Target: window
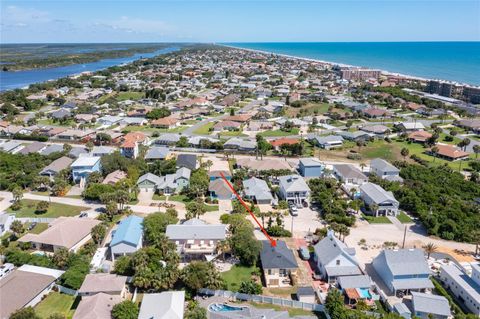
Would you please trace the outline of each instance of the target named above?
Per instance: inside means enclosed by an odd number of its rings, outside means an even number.
[[[340,265],[340,260],[338,260],[340,259],[336,260],[336,264],[337,266]]]

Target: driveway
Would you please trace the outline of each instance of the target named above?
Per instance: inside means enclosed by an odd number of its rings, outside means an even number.
[[[140,189],[140,191],[138,194],[138,201],[139,201],[138,205],[144,205],[149,206],[152,201],[152,200],[154,193],[154,189],[147,189],[143,188],[145,189]]]
[[[219,210],[221,214],[230,213],[233,209],[231,200],[222,200],[222,199],[218,201],[219,206]]]

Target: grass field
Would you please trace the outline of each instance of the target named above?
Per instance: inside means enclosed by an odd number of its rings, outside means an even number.
[[[168,201],[180,202],[186,204],[192,201],[192,199],[191,199],[185,195],[172,195],[168,197]],[[212,205],[204,204],[204,206],[207,212],[216,211],[220,210],[218,205]],[[164,195],[153,194],[153,200],[160,200],[164,201],[167,197]]]
[[[129,92],[119,92],[116,96],[116,100],[118,101],[133,100],[137,100],[141,99],[145,96],[143,92],[127,91]]]
[[[199,128],[194,131],[195,134],[204,135],[209,135],[210,133],[210,129],[216,124],[213,122],[209,122],[204,125],[199,127]]]
[[[299,134],[299,130],[298,128],[294,128],[289,131],[277,130],[270,130],[263,132],[259,133],[259,135],[266,137],[276,137],[297,135]]]
[[[258,268],[251,266],[253,267],[247,267],[238,265],[234,265],[229,271],[221,273],[222,278],[224,279],[227,285],[227,289],[233,291],[238,291],[241,281],[249,281],[252,276],[251,274]]]
[[[47,318],[51,315],[57,313],[63,315],[67,318],[72,318],[75,310],[71,308],[73,307],[75,301],[75,297],[69,295],[63,294],[56,292],[52,292],[35,307],[36,314],[42,318]]]
[[[15,211],[10,208],[6,211],[15,214],[17,218],[26,217],[37,217],[54,218],[62,216],[74,216],[79,214],[80,212],[89,209],[86,207],[74,206],[57,203],[51,202],[48,209],[46,213],[40,214],[36,214],[36,206],[41,201],[26,199],[21,200],[22,206],[19,210]]]
[[[301,110],[305,110],[305,115],[311,115],[315,113],[316,110],[319,114],[323,114],[327,112],[329,107],[329,106],[333,106],[333,104],[331,105],[327,103],[307,103],[307,104],[299,108],[289,107],[286,110],[286,115],[290,117],[295,117],[300,111]]]
[[[37,225],[30,231],[28,232],[34,234],[38,234],[42,232],[48,228],[48,223],[37,223]],[[28,228],[28,225],[27,226]]]
[[[371,224],[391,224],[391,222],[387,217],[383,216],[375,217],[362,214],[362,217]]]
[[[397,217],[398,220],[402,223],[413,223],[413,221],[408,215],[403,212],[401,212]]]

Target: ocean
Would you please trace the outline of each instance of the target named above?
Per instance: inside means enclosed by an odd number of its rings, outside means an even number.
[[[480,42],[354,42],[350,43],[322,42],[284,42],[278,43],[268,42],[266,43],[224,43],[227,45],[241,48],[258,50],[304,58],[315,59],[335,63],[373,68],[395,73],[430,79],[438,79],[454,81],[474,85],[480,85]]]

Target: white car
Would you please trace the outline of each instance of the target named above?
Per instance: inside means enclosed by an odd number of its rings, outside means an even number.
[[[296,206],[292,205],[293,206],[290,206],[289,210],[291,215],[294,216],[298,216],[298,210]]]

